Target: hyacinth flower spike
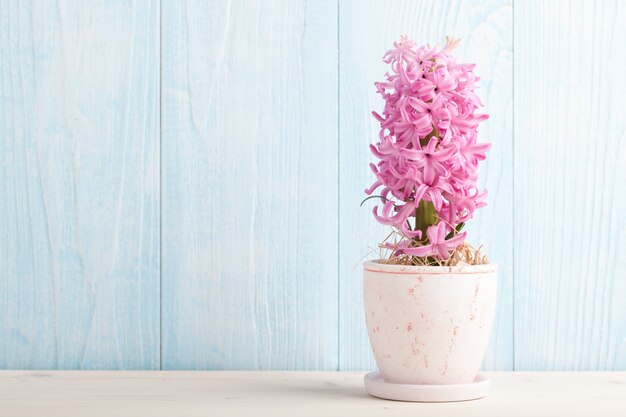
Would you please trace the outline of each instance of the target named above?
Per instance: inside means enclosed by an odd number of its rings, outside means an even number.
[[[374,218],[380,223],[391,226],[400,237],[400,241],[382,246],[393,249],[394,255],[410,256],[424,264],[439,264],[449,259],[452,252],[465,243],[466,234],[459,232],[465,222],[473,217],[475,210],[485,205],[486,190],[479,190],[476,183],[479,162],[485,159],[485,154],[491,144],[477,142],[478,125],[487,119],[489,115],[476,113],[482,104],[475,91],[480,78],[474,74],[475,64],[457,63],[451,53],[459,41],[448,39],[444,47],[418,46],[416,42],[404,36],[382,58],[390,67],[383,81],[374,84],[384,100],[384,109],[380,112],[373,112],[374,117],[380,124],[379,141],[369,147],[378,162],[370,165],[377,179],[365,192],[373,198],[379,197],[383,208],[373,207]]]

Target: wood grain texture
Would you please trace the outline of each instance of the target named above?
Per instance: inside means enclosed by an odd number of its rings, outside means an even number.
[[[33,372],[0,371],[0,415],[27,417],[69,417],[132,416],[136,417],[201,416],[237,417],[260,416],[338,416],[408,416],[417,415],[436,416],[525,417],[529,416],[608,417],[623,417],[626,406],[626,372],[549,373],[531,372],[497,372],[487,374],[493,380],[489,394],[481,400],[447,403],[416,403],[382,400],[368,396],[363,385],[363,373],[355,372],[183,372],[179,371],[159,372]]]
[[[162,0],[137,3],[122,1],[102,3],[0,0],[0,368],[139,368],[164,369],[374,369],[363,318],[360,259],[388,233],[370,216],[371,202],[359,209],[363,189],[372,182],[368,144],[376,140],[379,127],[369,113],[383,105],[372,84],[387,71],[381,55],[403,33],[421,42],[441,42],[446,34],[463,38],[458,58],[478,64],[482,98],[491,117],[479,134],[494,145],[480,171],[481,183],[490,190],[489,203],[468,226],[470,243],[483,244],[499,267],[499,306],[491,346],[484,363],[485,370],[626,370],[626,196],[626,107],[622,99],[626,81],[620,72],[626,61],[626,4],[615,0],[592,2],[495,0],[399,1],[186,1]]]
[[[336,369],[337,361],[337,1],[286,1],[240,2],[165,1],[163,8],[163,62],[162,137],[163,148],[162,287],[163,369]]]
[[[468,224],[469,242],[476,245],[484,244],[492,260],[499,264],[499,303],[491,346],[484,363],[484,368],[506,370],[513,367],[512,264],[512,156],[512,1],[484,1],[479,3],[463,1],[432,2],[428,1],[379,1],[357,2],[342,0],[340,6],[340,255],[340,370],[375,369],[365,329],[362,307],[362,269],[358,261],[389,233],[388,229],[377,224],[371,214],[371,201],[359,209],[359,203],[364,198],[363,190],[375,180],[367,164],[373,159],[367,145],[377,140],[379,126],[369,112],[382,108],[382,99],[375,92],[373,82],[382,79],[387,69],[381,57],[403,33],[422,43],[443,43],[445,34],[464,39],[457,54],[461,60],[478,63],[477,72],[482,78],[479,94],[486,103],[486,112],[492,116],[480,129],[480,137],[494,144],[486,162],[481,165],[480,183],[490,190],[489,206],[477,212],[476,218]],[[370,253],[369,258],[375,258],[377,253]]]
[[[626,79],[622,74],[626,59],[623,42],[626,37],[626,3],[618,1],[579,2],[559,1],[549,2],[530,1],[515,3],[515,251],[515,363],[516,369],[575,370],[599,370],[626,369],[626,217],[626,197],[624,193],[626,178],[626,111],[623,94],[626,89]]]
[[[0,368],[159,368],[159,315],[158,248],[159,224],[159,166],[158,115],[159,75],[158,0],[135,5],[129,2],[87,3],[42,1],[22,2],[0,1]]]

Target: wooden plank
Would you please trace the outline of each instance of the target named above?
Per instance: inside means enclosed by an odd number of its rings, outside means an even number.
[[[626,64],[626,54],[622,44],[626,36],[626,4],[618,1],[581,2],[555,1],[551,2],[532,1],[515,3],[515,243],[516,252],[515,333],[516,369],[575,370],[626,369],[626,305],[623,301],[626,290],[626,196],[623,191],[626,180],[626,106],[623,99],[626,83],[621,71]]]
[[[158,122],[159,71],[158,0],[135,5],[130,2],[69,4],[49,1],[1,2],[0,7],[0,330],[0,368],[132,368],[153,369],[159,367],[159,260],[159,159]]]
[[[300,416],[404,416],[408,415],[467,416],[509,416],[550,415],[574,417],[585,416],[622,417],[626,408],[626,373],[597,372],[589,373],[490,373],[492,387],[488,396],[480,400],[452,403],[413,403],[381,400],[368,396],[364,390],[362,373],[330,372],[64,372],[43,372],[33,373],[0,371],[0,409],[3,416],[38,417],[44,415],[48,417],[91,417],[123,415],[158,417],[177,416],[293,416],[295,411]]]
[[[359,203],[364,198],[363,190],[374,181],[368,165],[372,159],[367,145],[377,140],[379,127],[369,112],[382,107],[380,96],[375,93],[374,81],[381,80],[387,69],[380,58],[399,36],[405,33],[421,43],[443,42],[445,35],[463,38],[458,54],[460,59],[478,64],[477,72],[482,78],[479,94],[486,103],[486,111],[492,116],[481,128],[481,140],[493,142],[493,147],[480,171],[480,183],[489,189],[488,207],[476,212],[477,217],[468,226],[470,244],[485,245],[493,261],[499,264],[499,305],[490,349],[485,359],[484,368],[506,370],[513,367],[512,211],[512,8],[510,0],[473,3],[461,1],[432,2],[424,1],[369,1],[365,3],[342,0],[340,7],[340,275],[340,370],[375,369],[366,333],[362,310],[361,267],[358,260],[387,235],[389,230],[376,224],[370,211],[371,203],[359,209]]]
[[[163,368],[173,369],[335,369],[337,365],[337,16],[336,1],[307,2],[303,1],[223,2],[165,1],[163,8],[163,115],[162,126],[163,160],[163,271]]]

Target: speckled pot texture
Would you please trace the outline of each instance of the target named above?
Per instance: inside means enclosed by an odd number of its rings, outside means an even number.
[[[453,267],[388,265],[376,262],[365,262],[364,267],[364,305],[369,338],[380,373],[386,382],[409,384],[460,384],[472,382],[477,374],[488,345],[493,321],[497,291],[496,264]]]

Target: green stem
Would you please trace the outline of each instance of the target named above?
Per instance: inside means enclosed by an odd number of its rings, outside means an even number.
[[[422,230],[422,241],[426,239],[426,231],[428,227],[432,225],[437,223],[438,217],[434,207],[433,203],[425,200],[421,200],[416,210],[415,215],[415,230]]]
[[[423,147],[427,146],[429,142],[432,137],[436,137],[439,141],[440,138],[438,129],[434,126],[433,125],[433,130],[426,136],[424,138],[420,139],[420,143],[422,147]]]
[[[421,230],[422,234],[422,238],[418,240],[423,242],[427,240],[426,230],[427,230],[429,226],[436,224],[438,221],[438,217],[433,203],[421,199],[415,213],[415,226],[414,230]],[[433,130],[426,136],[419,141],[422,147],[426,146],[432,137],[436,137],[439,141],[439,130],[433,125]]]

